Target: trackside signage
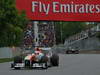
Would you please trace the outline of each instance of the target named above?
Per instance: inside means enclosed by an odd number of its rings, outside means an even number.
[[[19,11],[23,11],[22,10],[26,11],[27,17],[31,20],[45,20],[60,21],[100,21],[100,0],[16,0],[16,6]]]

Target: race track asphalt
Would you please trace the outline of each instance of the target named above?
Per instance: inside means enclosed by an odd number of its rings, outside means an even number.
[[[12,70],[10,67],[10,63],[12,62],[6,63],[0,63],[0,75],[100,75],[100,54],[68,54],[70,55],[66,54],[68,55],[64,54],[65,55],[60,54],[59,56],[60,58],[60,62],[59,67],[51,67],[46,70],[38,69],[30,69],[32,70],[28,69],[16,70]]]

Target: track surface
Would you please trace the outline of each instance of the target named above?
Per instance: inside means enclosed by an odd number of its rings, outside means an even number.
[[[100,54],[79,54],[73,55],[75,54],[64,55],[66,54],[62,55],[60,53],[59,57],[60,55],[60,63],[59,67],[52,67],[47,69],[47,70],[38,69],[34,69],[28,70],[30,69],[15,70],[10,69],[10,63],[0,63],[0,75],[100,75]]]

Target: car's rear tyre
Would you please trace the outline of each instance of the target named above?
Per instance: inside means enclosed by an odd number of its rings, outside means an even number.
[[[14,59],[13,64],[11,64],[11,68],[17,69],[18,70],[22,68],[20,67],[16,67],[14,66],[18,63],[22,63],[22,57],[18,56],[14,57]]]
[[[17,56],[15,57],[14,58],[14,64],[18,63],[22,63],[22,57],[18,56]]]
[[[59,56],[55,54],[53,54],[51,58],[52,67],[53,66],[59,66]]]
[[[20,70],[22,68],[18,67],[14,67],[15,70]]]

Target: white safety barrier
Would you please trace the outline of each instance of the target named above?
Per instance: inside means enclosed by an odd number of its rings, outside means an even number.
[[[3,47],[1,48],[0,49],[0,58],[12,58],[13,54],[12,56],[12,52],[11,48],[7,47]]]
[[[70,45],[76,42],[89,37],[89,35],[93,35],[97,32],[100,31],[100,24],[97,25],[91,28],[81,32],[75,35],[70,37],[67,39],[66,40],[64,44],[65,45]]]

